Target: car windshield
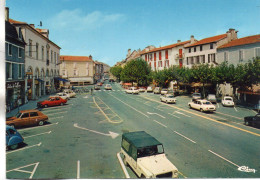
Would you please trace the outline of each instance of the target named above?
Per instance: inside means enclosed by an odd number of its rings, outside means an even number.
[[[20,117],[22,113],[18,112],[15,116],[17,118],[19,118]]]
[[[170,95],[166,97],[170,98],[174,98],[174,96]]]
[[[208,105],[210,105],[212,103],[208,101],[204,102],[203,103],[203,104]]]
[[[210,95],[207,97],[211,98],[215,98],[215,95]]]
[[[155,155],[164,153],[163,145],[156,145],[154,146],[146,147],[138,149],[137,154],[138,158],[143,157],[145,157]]]
[[[196,93],[197,94],[193,94],[193,96],[202,96],[200,94]]]
[[[232,101],[232,98],[225,98],[225,100]]]

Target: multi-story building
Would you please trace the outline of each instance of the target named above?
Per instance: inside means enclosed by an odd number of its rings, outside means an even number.
[[[181,68],[183,64],[184,52],[184,46],[195,42],[194,36],[191,36],[191,39],[187,41],[181,42],[179,39],[177,43],[153,49],[149,51],[141,53],[141,57],[146,61],[147,61],[149,65],[150,65],[152,70],[163,70],[164,68],[168,68],[173,65],[179,65]]]
[[[61,61],[60,68],[60,74],[63,79],[67,79],[68,80],[70,85],[77,86],[82,86],[90,84],[93,84],[94,80],[94,62],[91,55],[89,57],[87,56],[67,56],[64,55],[60,56],[60,63]]]
[[[27,24],[26,22],[22,22],[11,19],[8,21],[15,26],[18,31],[22,33],[23,36],[26,43],[25,50],[25,70],[26,74],[25,81],[25,89],[28,99],[36,99],[41,96],[47,94],[45,93],[50,93],[55,92],[57,87],[55,87],[56,82],[55,78],[59,76],[59,68],[58,64],[59,64],[60,47],[49,39],[49,29],[41,29],[35,28],[34,24]]]
[[[237,31],[234,30],[236,29],[230,29],[224,34],[223,34],[203,39],[191,44],[185,46],[185,60],[183,65],[187,67],[192,67],[193,65],[200,64],[206,64],[206,63],[215,65],[219,64],[219,63],[216,57],[217,49],[219,47],[233,40],[237,39]]]
[[[24,69],[25,67],[25,42],[22,35],[21,31],[16,32],[18,31],[17,30],[13,25],[9,23],[9,19],[8,12],[6,12],[5,31],[5,54],[6,60],[5,58],[6,70],[6,105],[8,110],[10,110],[18,106],[19,105],[24,104],[26,100],[25,93],[25,79],[24,81],[25,73]]]
[[[98,81],[103,77],[104,71],[103,63],[96,61],[94,62],[95,66],[94,79],[96,83]]]
[[[240,63],[246,63],[250,60],[253,60],[253,58],[260,57],[260,36],[259,34],[257,35],[249,36],[237,39],[232,41],[217,48],[217,58],[219,63],[224,62],[228,62],[228,64],[238,65]],[[257,104],[259,100],[260,90],[260,86],[258,85],[253,85],[251,89],[246,90],[242,91],[237,91],[240,95],[241,100]],[[221,95],[222,94],[228,94],[232,95],[233,93],[233,89],[230,84],[226,84],[224,85],[220,85],[219,90]]]

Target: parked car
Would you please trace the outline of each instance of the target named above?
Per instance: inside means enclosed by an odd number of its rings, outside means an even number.
[[[106,90],[112,90],[112,88],[111,84],[106,84],[105,87]]]
[[[100,90],[100,86],[96,85],[94,87],[95,90]]]
[[[161,95],[166,94],[168,93],[168,89],[164,88],[161,90]]]
[[[234,102],[232,97],[228,96],[224,96],[222,100],[222,105],[225,106],[233,107],[234,106]]]
[[[138,177],[143,178],[178,178],[178,170],[167,158],[165,154],[163,144],[149,134],[144,131],[139,131],[135,132],[131,132],[122,134],[121,151],[123,155],[123,161],[125,165],[129,165]]]
[[[211,112],[216,111],[216,108],[210,101],[197,99],[198,100],[193,100],[187,104],[190,106],[188,107],[199,110],[202,112]]]
[[[154,94],[160,94],[161,92],[161,88],[159,87],[155,87],[154,91],[153,89]]]
[[[37,107],[40,108],[45,107],[45,108],[50,106],[54,106],[63,105],[68,102],[66,101],[68,100],[63,99],[60,97],[52,97],[47,100],[37,102]]]
[[[174,96],[175,96],[174,90],[172,89],[168,89],[168,93],[166,94],[170,94]]]
[[[244,121],[245,125],[258,126],[260,126],[260,113],[259,113],[254,116],[250,116],[244,117]]]
[[[145,88],[143,87],[139,87],[138,91],[139,89],[139,92],[145,92]]]
[[[22,144],[24,141],[24,139],[16,129],[12,127],[7,125],[6,128],[6,149],[8,149],[13,150],[18,148],[20,144]]]
[[[192,100],[199,99],[201,99],[201,93],[193,93],[192,96]]]
[[[102,82],[98,82],[97,84],[98,86],[102,86],[104,84]]]
[[[139,94],[139,90],[135,87],[129,87],[125,92],[129,94]]]
[[[40,111],[36,110],[21,110],[23,111],[19,111],[15,116],[7,118],[6,121],[6,125],[8,125],[16,128],[18,127],[29,126],[33,126],[37,125],[41,126],[42,125],[48,121],[48,116],[44,114]]]
[[[257,111],[258,112],[260,112],[260,101],[259,99],[258,104],[255,105],[253,109]]]
[[[147,94],[149,92],[153,92],[153,88],[150,86],[148,86],[147,89]]]
[[[161,102],[172,103],[176,103],[176,100],[173,95],[169,94],[165,94],[161,96],[160,97]]]
[[[70,89],[64,89],[64,91],[62,92],[67,93],[70,98],[75,97],[76,97],[76,93],[72,90]]]
[[[208,94],[207,98],[206,99],[212,103],[217,103],[217,100],[215,95],[213,94]]]
[[[60,92],[62,93],[58,93],[54,96],[49,96],[52,97],[57,97],[55,96],[60,97],[63,99],[69,100],[70,98],[70,96],[66,93]]]

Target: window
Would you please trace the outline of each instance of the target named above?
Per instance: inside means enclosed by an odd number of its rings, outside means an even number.
[[[213,43],[210,43],[210,49],[213,49]]]
[[[195,58],[191,57],[191,62],[189,63],[194,64],[194,59]]]
[[[205,55],[202,55],[201,58],[202,63],[205,63]]]
[[[18,58],[22,58],[22,48],[19,47],[18,50]]]
[[[195,57],[196,63],[196,64],[200,64],[200,61],[199,56],[197,56]]]
[[[147,54],[145,54],[145,61],[147,61]]]
[[[30,112],[30,117],[34,117],[39,115],[38,114],[37,112]]]
[[[255,57],[260,57],[260,48],[256,48],[255,51]]]
[[[203,49],[203,46],[201,44],[200,46],[200,51],[204,50]]]
[[[161,52],[159,52],[159,60],[161,60],[162,59]]]
[[[18,64],[18,77],[19,79],[22,78],[22,64]]]
[[[208,63],[210,63],[210,54],[208,54]]]
[[[42,60],[44,60],[44,46],[42,46]]]
[[[135,161],[137,158],[137,149],[133,146],[131,146],[131,156]]]
[[[194,47],[194,52],[196,52],[196,47]]]
[[[244,56],[243,50],[239,50],[239,62],[242,62],[243,60],[243,54]]]
[[[77,74],[77,70],[74,70],[74,76],[78,75]]]
[[[89,71],[90,70],[86,69],[86,76],[89,76]]]
[[[191,53],[191,48],[189,48],[189,53]]]
[[[165,53],[165,59],[168,59],[168,50],[166,50]]]
[[[29,56],[32,57],[32,40],[29,39]]]
[[[29,117],[29,113],[23,113],[21,117],[21,118],[25,118]]]
[[[8,79],[12,79],[12,64],[7,62],[6,65],[6,78]]]
[[[169,67],[169,60],[166,60],[165,63],[165,67]]]
[[[187,65],[189,65],[189,58],[187,56],[186,61],[187,59]]]
[[[53,61],[53,51],[51,49],[51,64]]]
[[[158,61],[158,67],[162,67],[162,61]]]
[[[19,27],[18,34],[19,39],[22,40],[22,34],[21,27]]]
[[[149,60],[152,61],[152,54],[149,54]]]
[[[12,45],[10,44],[8,44],[8,55],[11,56],[12,56]]]
[[[156,61],[156,51],[154,54],[154,61]]]
[[[211,55],[212,62],[216,62],[215,59],[215,54],[216,53],[212,54]]]
[[[124,138],[122,141],[122,148],[126,150],[128,152],[129,151],[130,143],[128,143]]]
[[[36,44],[36,60],[38,60],[38,53],[39,55],[38,48],[39,44],[37,42]]]

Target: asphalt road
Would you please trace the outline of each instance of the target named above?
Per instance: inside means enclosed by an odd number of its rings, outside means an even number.
[[[204,113],[187,108],[191,97],[179,96],[176,104],[167,104],[159,102],[159,95],[144,93],[138,95],[126,94],[118,83],[114,83],[112,91],[105,91],[102,86],[101,91],[94,91],[93,95],[86,93],[80,94],[68,101],[68,105],[43,109],[41,111],[49,116],[49,123],[41,127],[33,127],[17,129],[25,139],[25,145],[17,150],[7,152],[6,156],[7,178],[67,179],[85,178],[126,178],[116,154],[120,151],[121,135],[125,132],[138,131],[146,131],[164,144],[164,148],[168,158],[180,171],[179,178],[260,178],[260,171],[260,129],[243,125],[243,117],[256,114],[252,110],[238,107],[230,108],[217,104],[217,111],[213,113]],[[137,178],[129,167],[126,168],[131,178]],[[240,171],[244,165],[248,172]]]

